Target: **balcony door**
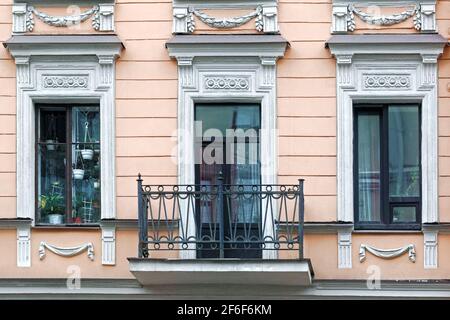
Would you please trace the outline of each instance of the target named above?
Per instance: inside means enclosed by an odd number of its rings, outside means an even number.
[[[202,240],[197,249],[197,258],[262,258],[261,244],[257,243],[262,238],[261,223],[261,200],[259,196],[251,194],[261,183],[260,139],[259,134],[261,126],[260,106],[256,104],[197,104],[195,108],[196,142],[196,162],[195,169],[196,183],[201,191],[210,190],[212,197],[201,197],[197,199],[196,210],[197,237]],[[224,195],[220,204],[218,201],[217,186],[223,185]],[[223,229],[223,238],[224,244],[220,247],[220,229]],[[240,189],[241,195],[236,194]]]

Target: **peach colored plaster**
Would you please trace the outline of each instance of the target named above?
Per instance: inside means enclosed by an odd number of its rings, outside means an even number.
[[[331,3],[320,0],[280,0],[280,31],[292,46],[278,65],[278,122],[279,182],[293,184],[300,177],[305,178],[305,198],[306,217],[308,221],[336,221],[336,106],[335,61],[323,44],[330,36]],[[126,48],[117,64],[116,116],[117,154],[117,218],[136,218],[136,173],[143,172],[145,184],[176,184],[176,164],[171,161],[170,154],[176,142],[170,138],[176,128],[177,104],[177,64],[168,57],[164,44],[171,36],[171,1],[137,0],[118,0],[116,6],[116,31]],[[116,235],[117,245],[117,266],[101,266],[101,235],[99,230],[66,230],[32,229],[32,268],[16,268],[16,232],[12,230],[0,230],[3,257],[0,261],[0,277],[66,277],[66,267],[75,263],[82,266],[82,277],[130,278],[126,257],[136,255],[137,231],[118,231]],[[307,235],[306,237],[306,256],[311,258],[318,279],[366,279],[366,267],[373,264],[379,265],[384,279],[405,279],[448,278],[450,261],[444,258],[450,247],[450,236],[439,235],[440,268],[436,270],[423,270],[423,237],[419,234],[356,234],[353,238],[353,270],[337,269],[337,235]],[[0,169],[0,218],[15,217],[15,127],[13,118],[15,114],[15,67],[7,51],[0,45]],[[450,48],[446,48],[439,65],[439,115],[440,195],[439,204],[441,221],[450,221],[450,175],[447,165],[450,154],[450,132],[446,128],[450,114],[450,92],[448,88],[450,81]],[[367,243],[385,248],[390,248],[414,242],[417,252],[417,263],[411,264],[405,255],[389,262],[369,255],[366,262],[358,263],[359,243]],[[61,258],[49,252],[44,261],[39,260],[37,249],[41,239],[53,244],[69,246],[88,241],[94,242],[96,255],[93,263],[84,254],[73,258]],[[11,0],[0,0],[0,40],[4,41],[11,36]],[[449,37],[450,13],[448,1],[438,1],[437,12],[439,29],[444,36]],[[47,27],[36,20],[36,33],[94,33],[89,19],[75,31]],[[386,28],[373,28],[356,21],[360,32],[414,32],[409,20],[400,25]],[[44,12],[65,14],[67,8],[41,8]],[[235,32],[254,32],[254,20]],[[199,22],[197,32],[212,32],[209,28]],[[242,13],[237,11],[228,13],[210,12],[226,16]]]

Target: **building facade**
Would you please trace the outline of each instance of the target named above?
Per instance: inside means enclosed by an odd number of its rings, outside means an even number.
[[[343,0],[160,0],[78,0],[0,0],[0,169],[0,298],[97,298],[285,297],[450,297],[450,51],[450,0],[373,1]]]

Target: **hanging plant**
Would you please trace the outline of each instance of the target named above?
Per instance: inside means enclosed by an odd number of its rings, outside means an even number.
[[[74,163],[73,168],[73,178],[76,180],[80,180],[84,179],[85,170],[84,169],[83,157],[80,154],[77,159],[76,166]]]
[[[89,132],[89,122],[87,118],[88,116],[88,114],[86,114],[85,128],[84,137],[84,149],[81,150],[81,154],[83,159],[86,160],[91,160],[93,159],[94,151],[92,147],[92,145],[90,149],[88,143],[91,143],[91,138]]]
[[[56,150],[57,146],[56,144],[58,141],[57,142],[56,131],[56,121],[55,116],[54,114],[50,114],[47,129],[47,136],[45,141],[47,150],[52,151]]]

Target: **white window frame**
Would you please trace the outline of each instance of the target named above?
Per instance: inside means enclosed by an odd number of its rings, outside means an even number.
[[[35,126],[36,104],[57,102],[62,103],[98,103],[100,107],[101,122],[100,126],[101,152],[101,219],[114,219],[116,215],[115,182],[115,60],[120,54],[122,45],[116,36],[110,36],[108,42],[105,37],[77,36],[15,36],[5,44],[14,58],[16,66],[16,144],[16,155],[17,159],[16,176],[17,218],[26,218],[32,220],[31,226],[35,225],[36,202],[35,197]],[[31,265],[30,249],[31,243],[31,231],[28,227],[28,244],[24,246],[24,228],[19,236],[21,248],[18,252],[18,265],[26,267]],[[86,85],[71,85],[69,81],[81,77],[86,80]],[[115,255],[108,254],[109,259],[103,259],[103,264],[115,264]],[[55,80],[51,86],[45,82],[44,78],[50,76]],[[112,230],[102,228],[103,233],[110,234]],[[108,249],[110,253],[113,248],[103,248]],[[108,242],[109,246],[116,244]]]
[[[333,37],[343,39],[347,36],[347,41],[329,41],[327,45],[336,59],[337,89],[337,221],[354,222],[354,186],[353,163],[354,157],[353,138],[353,116],[354,104],[359,102],[421,103],[421,159],[422,187],[421,204],[422,224],[439,222],[438,201],[438,86],[437,61],[445,45],[445,39],[437,35],[343,35]],[[352,268],[351,245],[351,232],[339,235],[338,252],[338,268]],[[378,80],[382,78],[389,81],[368,81],[368,78]],[[426,262],[431,258],[424,256]],[[344,240],[346,246],[342,245]]]
[[[178,85],[178,183],[182,185],[195,184],[194,147],[194,107],[197,102],[208,103],[225,102],[258,103],[261,107],[261,172],[262,184],[275,184],[277,180],[277,135],[276,126],[277,122],[276,101],[276,60],[283,56],[288,42],[268,43],[261,42],[257,43],[217,43],[203,44],[193,43],[173,44],[169,42],[167,46],[171,57],[177,59],[179,80]],[[246,89],[209,88],[206,83],[209,78],[221,79],[226,80],[231,79],[247,81],[248,85]],[[186,259],[192,259],[196,257],[195,250],[181,250],[180,257]],[[276,258],[275,250],[264,250],[263,258]],[[195,231],[195,226],[193,225],[187,228]],[[265,234],[271,234],[271,230],[265,230]],[[194,222],[194,219],[184,220]]]

